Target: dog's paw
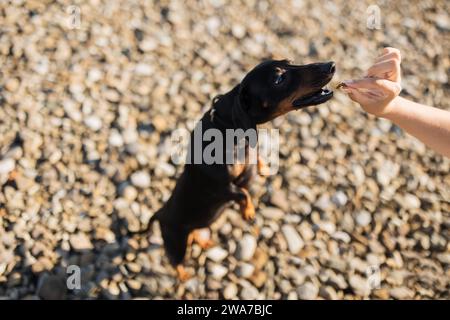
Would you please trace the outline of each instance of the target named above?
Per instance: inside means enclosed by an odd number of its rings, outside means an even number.
[[[260,158],[258,158],[257,167],[257,173],[261,176],[269,176],[271,172],[271,171],[268,165]]]
[[[255,209],[253,205],[253,204],[250,203],[242,210],[243,218],[248,221],[253,220],[255,217]]]
[[[191,277],[191,275],[186,271],[182,265],[178,265],[176,269],[177,273],[177,275],[178,279],[182,282],[184,282],[190,279]]]
[[[201,248],[204,249],[208,249],[214,246],[215,244],[215,242],[213,240],[209,239],[203,239],[199,241],[198,240],[196,241]]]

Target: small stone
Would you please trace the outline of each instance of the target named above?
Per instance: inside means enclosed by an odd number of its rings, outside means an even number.
[[[319,295],[325,299],[330,300],[337,300],[338,298],[337,294],[334,288],[329,286],[322,286],[319,291]]]
[[[120,133],[116,130],[111,130],[111,132],[109,136],[109,144],[114,147],[119,147],[123,146],[124,142],[123,138]]]
[[[123,189],[122,193],[123,197],[130,202],[134,201],[137,197],[138,195],[138,191],[133,186],[129,185],[128,185]]]
[[[327,211],[331,206],[331,203],[330,198],[327,194],[323,194],[316,202],[315,205],[320,209],[323,211]]]
[[[116,239],[115,235],[110,229],[102,227],[98,227],[95,232],[95,238],[101,240],[102,240],[108,243],[112,243],[116,241]]]
[[[319,292],[319,290],[314,284],[310,282],[307,282],[302,285],[298,287],[297,292],[299,299],[304,300],[312,300],[316,299]]]
[[[405,209],[416,209],[420,208],[421,204],[419,198],[412,194],[405,194],[404,198],[403,199],[403,205]]]
[[[355,219],[357,224],[363,227],[364,227],[370,224],[371,222],[371,214],[368,212],[363,210],[358,213],[357,214]]]
[[[84,233],[78,233],[76,234],[72,234],[69,239],[71,247],[76,251],[80,251],[89,250],[93,249],[93,246],[88,236]]]
[[[304,222],[300,224],[299,231],[302,238],[303,239],[306,241],[312,240],[314,238],[315,234],[312,227],[309,223],[305,222]]]
[[[233,36],[239,39],[243,38],[245,36],[246,32],[246,31],[245,27],[239,24],[234,24],[232,27],[232,32]]]
[[[96,131],[100,130],[102,127],[102,122],[100,118],[94,115],[90,116],[88,116],[84,121],[85,125],[91,129],[91,130]]]
[[[253,264],[255,267],[255,268],[259,270],[264,268],[269,259],[268,255],[265,250],[261,249],[262,248],[257,248],[255,252],[254,256],[252,260]]]
[[[150,186],[151,181],[149,173],[146,171],[138,171],[134,173],[133,173],[130,178],[132,184],[137,187],[142,188],[142,189],[149,188]]]
[[[378,298],[384,300],[390,299],[389,298],[389,291],[387,289],[381,288],[382,289],[377,289],[373,290],[373,295]]]
[[[157,41],[151,38],[147,38],[140,42],[139,47],[142,51],[147,52],[157,49],[158,45]]]
[[[267,218],[265,219],[275,220],[279,220],[284,216],[284,212],[280,209],[275,207],[267,207],[260,210],[260,211],[263,217]]]
[[[267,273],[263,271],[257,271],[253,273],[254,274],[250,277],[250,281],[258,288],[261,288],[266,283],[267,279]]]
[[[158,164],[155,170],[156,175],[158,176],[171,177],[175,175],[176,171],[175,167],[172,165],[166,162],[162,162]]]
[[[8,79],[5,85],[5,87],[8,91],[13,92],[17,91],[18,87],[19,89],[20,84],[19,80],[16,78],[12,78]]]
[[[349,279],[349,283],[352,288],[357,295],[364,297],[368,296],[370,293],[370,287],[368,281],[364,278],[358,275],[351,275]]]
[[[142,285],[143,284],[139,281],[134,279],[128,279],[126,282],[127,286],[129,289],[137,291],[141,289]]]
[[[243,288],[241,292],[241,298],[245,300],[254,300],[258,298],[259,293],[257,289],[253,286],[247,286]]]
[[[228,252],[220,247],[217,246],[208,250],[206,254],[207,257],[215,262],[220,262],[226,258],[228,254]]]
[[[154,70],[154,69],[151,65],[143,63],[136,64],[135,71],[137,75],[146,76],[150,76],[153,74]]]
[[[253,273],[255,268],[252,264],[246,263],[240,263],[236,270],[236,274],[240,277],[245,278],[249,278]]]
[[[158,115],[153,118],[152,124],[158,132],[163,132],[167,129],[168,125],[165,117]]]
[[[340,207],[345,206],[346,202],[347,204],[348,199],[347,195],[342,191],[339,191],[335,193],[332,198],[332,202],[337,206]]]
[[[295,228],[293,226],[289,225],[283,225],[281,229],[284,236],[287,242],[289,251],[293,254],[298,254],[305,244]]]
[[[15,162],[14,160],[10,158],[7,158],[0,161],[0,175],[5,175],[10,173],[15,167]]]
[[[228,273],[228,269],[225,267],[221,265],[217,264],[212,264],[209,268],[210,273],[211,271],[211,276],[216,279],[219,280],[220,280]]]
[[[225,288],[223,292],[223,294],[224,298],[228,300],[235,299],[237,296],[238,290],[237,286],[233,283],[229,283]]]
[[[255,252],[257,245],[256,239],[251,235],[249,234],[245,234],[240,241],[238,245],[237,254],[237,258],[244,261],[249,261],[253,256]]]
[[[381,165],[379,169],[376,174],[377,181],[383,186],[388,186],[393,178],[398,174],[400,167],[399,165],[394,163],[391,161],[384,161]]]
[[[120,95],[118,91],[113,89],[109,89],[104,92],[104,96],[108,101],[113,102],[118,102],[120,99]]]
[[[289,205],[286,194],[283,190],[275,190],[272,194],[270,200],[271,203],[285,212],[289,211]]]
[[[345,243],[350,243],[351,239],[350,235],[347,233],[343,231],[337,231],[333,233],[332,236],[334,239],[342,241]]]
[[[414,292],[408,288],[404,287],[396,287],[398,288],[394,288],[389,291],[390,296],[396,299],[402,300],[403,299],[410,299],[414,297]]]
[[[66,283],[62,277],[54,275],[44,275],[40,278],[38,286],[37,294],[40,299],[47,300],[64,300],[66,297],[67,286]]]
[[[103,73],[98,69],[90,69],[88,73],[88,80],[92,82],[96,82],[102,79],[103,75]]]

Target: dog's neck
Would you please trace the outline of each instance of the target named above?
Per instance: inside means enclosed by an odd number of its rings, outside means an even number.
[[[226,94],[217,96],[213,101],[213,105],[209,113],[211,122],[220,130],[229,129],[243,129],[256,128],[256,124],[244,124],[244,120],[249,119],[249,117],[243,110],[240,104],[239,97],[239,84]]]

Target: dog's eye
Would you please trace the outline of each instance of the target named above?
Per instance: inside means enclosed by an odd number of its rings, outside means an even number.
[[[280,73],[282,74],[277,74],[274,81],[274,84],[277,85],[281,84],[284,81],[285,77],[285,73]]]

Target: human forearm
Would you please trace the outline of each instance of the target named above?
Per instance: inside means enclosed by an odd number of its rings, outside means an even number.
[[[439,153],[450,158],[450,112],[440,109],[416,103],[398,96],[390,103],[392,104],[385,115],[383,116],[393,122],[407,132],[420,140],[425,144]]]

